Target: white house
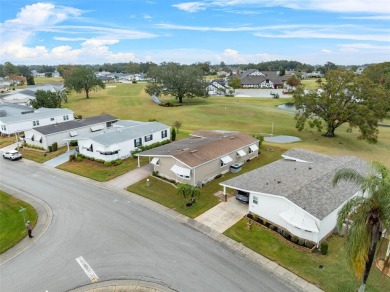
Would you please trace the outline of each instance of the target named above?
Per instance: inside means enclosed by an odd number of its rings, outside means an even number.
[[[293,235],[308,241],[318,244],[324,239],[335,229],[338,211],[351,198],[360,194],[359,187],[355,184],[348,182],[343,182],[333,187],[332,180],[337,170],[344,168],[351,168],[363,174],[367,171],[368,163],[355,157],[326,155],[301,149],[291,149],[284,154],[281,159],[265,166],[221,183],[226,194],[226,188],[244,191],[249,193],[249,211],[265,219],[274,225],[289,232]]]
[[[5,134],[8,135],[12,134],[26,131],[36,127],[41,126],[59,123],[74,120],[74,115],[73,111],[65,108],[40,108],[31,113],[0,117],[0,128],[1,134]]]
[[[79,153],[89,157],[106,161],[112,161],[118,159],[123,159],[129,157],[132,151],[138,149],[139,146],[144,145],[148,145],[166,140],[170,140],[170,126],[157,122],[122,121],[118,121],[114,126],[108,129],[104,129],[98,132],[76,137],[78,144],[78,149]]]
[[[107,114],[102,114],[102,115],[75,120],[43,126],[38,127],[25,131],[25,142],[31,145],[38,146],[46,149],[55,142],[60,147],[65,145],[69,146],[69,142],[77,139],[74,137],[80,136],[108,128],[118,120],[117,118]]]
[[[228,132],[206,131],[204,130],[193,133],[190,138],[177,141],[155,148],[137,154],[138,157],[147,157],[152,158],[151,163],[154,164],[154,170],[161,176],[173,180],[177,182],[190,184],[194,186],[200,186],[214,179],[215,177],[230,171],[238,171],[244,163],[258,156],[259,144],[258,140],[244,133],[236,132]]]

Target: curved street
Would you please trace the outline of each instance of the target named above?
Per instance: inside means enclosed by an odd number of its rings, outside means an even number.
[[[25,160],[19,161],[1,161],[1,183],[4,188],[16,189],[44,201],[50,207],[53,217],[46,231],[19,255],[0,264],[0,291],[66,291],[92,283],[75,258],[83,257],[100,281],[117,280],[137,280],[159,284],[176,291],[296,291],[300,290],[289,282],[264,269],[256,262],[231,249],[224,244],[203,234],[180,221],[139,204],[137,196],[126,192],[106,188],[99,183]]]

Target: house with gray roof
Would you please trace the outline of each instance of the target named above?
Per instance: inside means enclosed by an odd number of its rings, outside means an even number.
[[[341,168],[351,168],[363,174],[367,171],[368,163],[355,157],[345,156],[332,156],[301,149],[291,149],[284,153],[281,159],[257,169],[221,183],[225,194],[227,188],[249,193],[249,211],[259,216],[275,226],[287,231],[291,234],[308,241],[318,244],[328,236],[335,229],[338,212],[345,203],[353,197],[361,194],[358,185],[350,182],[342,182],[333,188],[332,180],[335,174]]]
[[[39,126],[43,126],[47,125],[60,123],[72,120],[74,120],[74,114],[71,110],[64,108],[39,108],[30,113],[23,113],[15,115],[7,116],[0,116],[0,133],[3,135],[9,135],[26,131]]]
[[[155,148],[137,154],[138,157],[149,157],[154,167],[154,171],[158,172],[158,175],[177,182],[189,184],[195,186],[201,186],[219,176],[230,171],[237,171],[246,162],[258,156],[259,144],[258,140],[244,133],[236,132],[212,131],[206,131],[204,130],[193,133],[190,138],[177,141]]]
[[[104,160],[105,161],[112,161],[118,159],[124,159],[130,156],[132,151],[137,149],[142,145],[148,145],[166,140],[170,140],[170,126],[157,122],[122,121],[118,121],[111,127],[107,129],[103,129],[97,132],[82,135],[75,137],[78,143],[78,149],[79,153],[91,158]]]
[[[263,71],[261,72],[257,70],[252,69],[244,72],[239,76],[242,88],[268,88],[272,89],[277,88],[282,88],[289,77],[285,76],[279,76],[277,71]]]
[[[25,142],[30,145],[41,147],[47,150],[50,145],[57,143],[58,147],[67,145],[69,147],[70,141],[76,140],[76,137],[109,128],[118,120],[117,118],[107,114],[102,114],[102,115],[73,120],[61,123],[52,124],[38,127],[25,131]]]

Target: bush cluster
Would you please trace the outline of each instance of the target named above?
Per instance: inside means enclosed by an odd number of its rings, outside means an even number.
[[[165,141],[158,142],[148,145],[143,145],[139,146],[136,150],[131,151],[131,154],[134,158],[135,156],[135,155],[143,151],[151,149],[167,144],[171,142],[170,140],[163,140]]]

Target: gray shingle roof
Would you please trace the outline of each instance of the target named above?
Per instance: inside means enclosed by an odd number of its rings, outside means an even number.
[[[86,118],[79,120],[74,120],[55,124],[38,127],[34,128],[34,130],[35,130],[42,134],[47,135],[66,131],[73,130],[84,127],[89,126],[96,124],[106,122],[115,121],[118,119],[117,118],[107,114],[102,114],[102,115],[91,117]]]
[[[230,153],[243,147],[253,144],[258,144],[258,140],[246,134],[238,132],[223,133],[212,131],[198,131],[192,135],[195,136],[199,136],[181,140],[139,153],[138,156],[171,156],[191,167],[194,167]]]
[[[133,139],[143,137],[146,135],[151,134],[158,132],[159,133],[163,130],[170,127],[158,122],[145,122],[133,126],[120,128],[121,127],[114,127],[78,137],[78,139],[90,139],[102,145],[107,146],[127,141]]]
[[[23,114],[19,115],[15,115],[6,117],[1,117],[0,119],[5,123],[11,123],[16,122],[29,121],[38,120],[44,118],[71,114],[74,112],[70,110],[65,108],[41,108],[36,110],[32,113]]]
[[[284,155],[310,162],[308,163],[282,159],[257,169],[221,183],[222,185],[236,189],[240,189],[248,191],[271,194],[284,197],[302,208],[320,220],[324,218],[352,196],[360,189],[356,184],[345,182],[341,182],[334,188],[332,184],[333,177],[337,170],[344,168],[351,168],[363,174],[367,172],[368,163],[355,157],[345,156],[332,156],[301,149],[293,149],[286,152]]]

